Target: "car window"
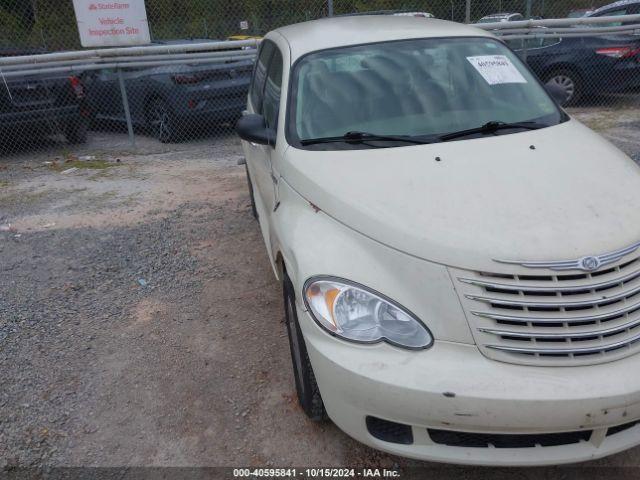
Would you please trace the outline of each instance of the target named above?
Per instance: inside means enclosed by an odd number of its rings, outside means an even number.
[[[518,51],[524,49],[525,43],[525,39],[521,38],[517,38],[519,39],[506,39],[504,40],[507,45],[512,49],[515,51]]]
[[[628,14],[627,8],[622,8],[614,10],[605,11],[594,16],[600,17],[607,16],[605,17],[614,16],[623,16]],[[621,22],[609,22],[611,23],[599,24],[596,25],[600,27],[604,27],[608,26],[610,27],[617,26],[621,26],[624,24]]]
[[[292,97],[290,105],[289,137],[294,145],[301,140],[341,136],[350,131],[361,131],[387,135],[434,136],[477,127],[489,121],[517,122],[538,121],[550,126],[559,123],[564,116],[531,72],[514,53],[497,40],[480,38],[447,38],[398,41],[332,49],[307,55],[297,62],[292,77]]]
[[[267,73],[267,69],[271,56],[275,49],[275,45],[269,41],[264,41],[261,46],[260,50],[254,71],[251,89],[250,97],[254,112],[259,114],[262,113],[262,108],[264,85]]]
[[[277,46],[274,51],[268,67],[268,71],[264,90],[263,111],[267,127],[276,129],[279,110],[281,91],[283,64],[282,56]]]
[[[546,47],[559,44],[562,40],[562,38],[554,38],[549,37],[545,38],[542,38],[541,47]]]

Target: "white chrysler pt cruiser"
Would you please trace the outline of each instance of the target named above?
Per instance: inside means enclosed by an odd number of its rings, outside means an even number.
[[[282,281],[295,381],[301,407],[314,420],[329,418],[350,436],[374,448],[413,458],[465,464],[521,465],[566,463],[602,457],[640,444],[640,169],[630,158],[561,110],[552,96],[512,51],[490,33],[460,24],[412,17],[368,16],[327,19],[284,27],[269,33],[261,43],[245,114],[237,126],[245,154],[252,202],[277,279]]]

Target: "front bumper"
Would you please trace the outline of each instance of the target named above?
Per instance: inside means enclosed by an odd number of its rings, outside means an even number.
[[[402,350],[385,344],[370,346],[350,344],[331,337],[321,330],[303,309],[298,305],[299,317],[316,378],[329,416],[342,430],[362,443],[387,452],[417,459],[453,463],[487,465],[542,465],[578,462],[610,455],[640,444],[640,423],[617,433],[609,428],[640,420],[640,376],[635,374],[640,367],[640,354],[616,362],[585,367],[538,367],[511,365],[484,358],[475,346],[437,341],[431,349],[419,352]],[[567,432],[588,431],[587,440],[562,445],[509,448],[451,446],[434,442],[427,429],[474,433],[530,435]],[[374,437],[367,428],[367,415],[410,426],[414,442],[409,445],[386,442]]]

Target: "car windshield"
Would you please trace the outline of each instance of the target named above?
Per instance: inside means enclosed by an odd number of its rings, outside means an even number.
[[[435,38],[372,44],[326,50],[308,54],[296,63],[292,79],[288,134],[291,143],[297,146],[313,144],[313,139],[339,138],[328,147],[326,141],[321,148],[351,148],[353,143],[345,140],[341,146],[339,139],[349,132],[365,132],[376,135],[401,136],[428,139],[479,127],[490,122],[519,123],[530,122],[541,127],[559,124],[565,116],[533,75],[514,53],[499,41],[483,38]],[[525,131],[515,128],[479,132],[475,135],[500,135]],[[464,140],[474,135],[459,138]]]

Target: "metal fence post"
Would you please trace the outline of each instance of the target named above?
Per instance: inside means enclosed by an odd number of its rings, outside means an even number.
[[[117,69],[121,96],[126,120],[129,138],[132,147],[135,147],[135,139],[130,111],[127,93],[126,91],[125,84],[121,68]]]
[[[334,11],[333,0],[327,0],[328,16],[331,17],[334,15]]]
[[[527,0],[526,5],[526,19],[530,19],[532,15],[532,0]],[[528,46],[529,44],[527,39],[524,39],[524,43],[523,58],[525,62],[527,62],[528,54]]]
[[[471,0],[466,0],[465,15],[465,23],[469,24],[470,22],[471,24]]]

